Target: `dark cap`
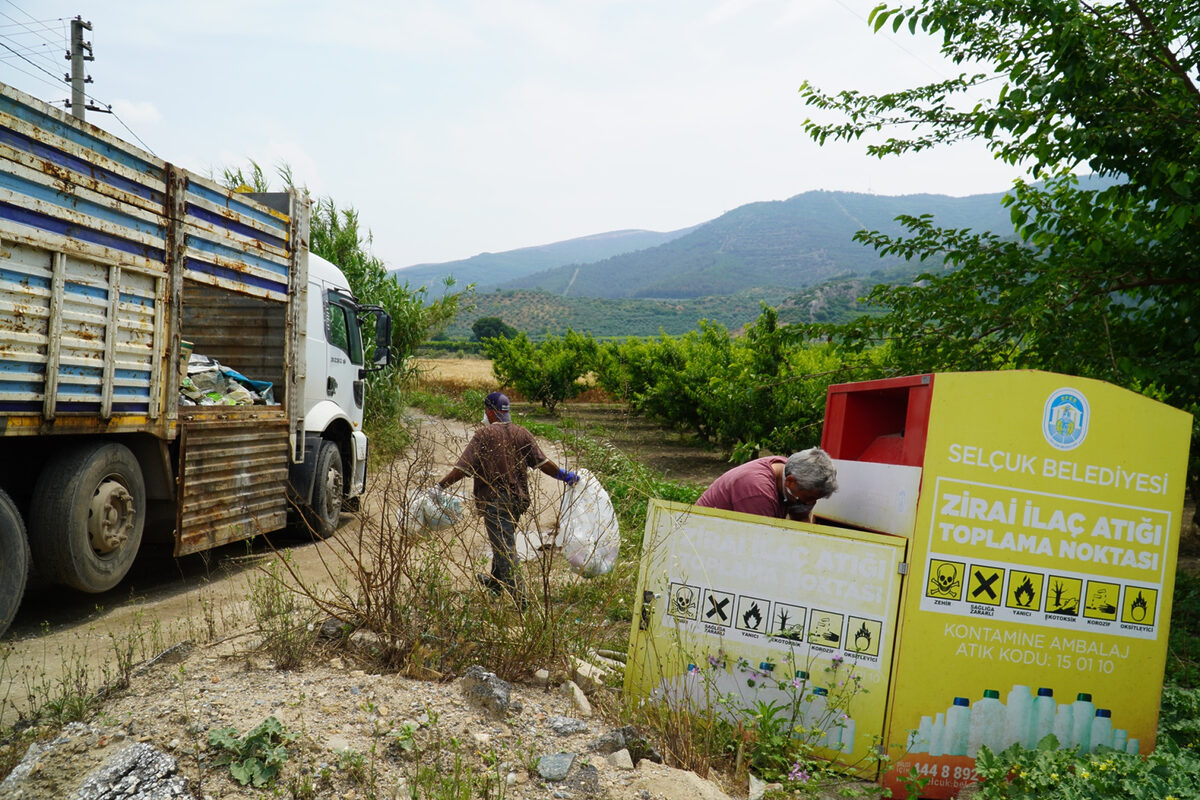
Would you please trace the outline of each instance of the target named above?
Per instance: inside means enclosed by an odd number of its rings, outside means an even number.
[[[492,392],[485,397],[484,404],[485,409],[490,409],[496,412],[502,421],[509,421],[510,402],[508,397],[500,392]]]

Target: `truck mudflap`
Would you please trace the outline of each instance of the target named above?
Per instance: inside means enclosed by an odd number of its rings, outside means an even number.
[[[283,528],[287,521],[289,426],[285,415],[263,415],[258,406],[245,409],[225,408],[220,409],[221,420],[208,418],[214,412],[207,410],[180,418],[180,442],[179,497],[175,555],[180,556]]]

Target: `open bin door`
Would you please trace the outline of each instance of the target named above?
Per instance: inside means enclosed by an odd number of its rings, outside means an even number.
[[[804,728],[823,728],[814,738],[824,756],[840,761],[865,777],[874,778],[877,762],[869,752],[882,734],[906,541],[902,538],[652,500],[648,512],[625,686],[628,696],[694,708],[713,707],[721,714],[731,714],[728,704],[713,705],[717,699],[732,698],[738,708],[753,710],[758,702],[775,702],[798,712]]]

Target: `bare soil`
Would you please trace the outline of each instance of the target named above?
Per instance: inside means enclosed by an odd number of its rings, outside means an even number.
[[[0,727],[11,725],[44,704],[92,694],[128,675],[133,683],[102,703],[101,718],[139,739],[174,753],[203,797],[262,797],[231,782],[226,771],[207,768],[206,734],[213,728],[231,725],[243,733],[271,714],[304,735],[299,767],[313,775],[332,774],[317,795],[389,796],[413,774],[400,751],[386,749],[398,730],[415,722],[422,736],[449,735],[469,744],[472,758],[489,760],[509,786],[508,798],[549,798],[564,788],[546,784],[531,771],[531,754],[582,750],[609,727],[593,718],[585,734],[562,738],[545,727],[547,718],[580,714],[565,695],[545,689],[517,688],[524,710],[499,723],[463,701],[456,685],[367,673],[351,658],[334,650],[303,671],[279,672],[258,647],[250,598],[267,570],[286,559],[315,589],[344,578],[346,544],[355,538],[358,516],[345,515],[337,537],[323,542],[278,533],[176,560],[166,548],[146,547],[126,579],[111,592],[88,597],[34,582],[8,635],[0,645]],[[725,469],[724,462],[609,405],[563,409],[593,433],[600,424],[615,431],[613,443],[678,479],[705,483]],[[426,487],[448,471],[474,427],[412,413],[419,444],[383,474],[414,476],[413,459],[422,461],[416,479]],[[641,797],[651,783],[658,797],[694,797],[696,778],[649,765],[635,771],[611,768],[601,755],[585,759],[597,768],[595,792],[569,796]],[[522,527],[543,532],[554,529],[561,484],[534,472],[534,504]],[[486,564],[489,552],[480,524],[450,549],[463,583],[473,585],[473,565]],[[372,785],[345,779],[338,750],[377,754]],[[383,479],[364,498],[361,516],[394,515],[398,486]],[[557,462],[572,466],[571,456],[542,443]],[[454,487],[466,502],[469,480]],[[184,650],[168,650],[182,641],[190,645]],[[440,727],[430,726],[428,708]],[[167,650],[171,658],[151,660]]]

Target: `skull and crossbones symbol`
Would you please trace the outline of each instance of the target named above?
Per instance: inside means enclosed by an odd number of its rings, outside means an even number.
[[[958,571],[954,565],[949,563],[940,563],[937,568],[929,584],[928,595],[938,597],[957,598],[961,592],[961,581],[958,577]]]

